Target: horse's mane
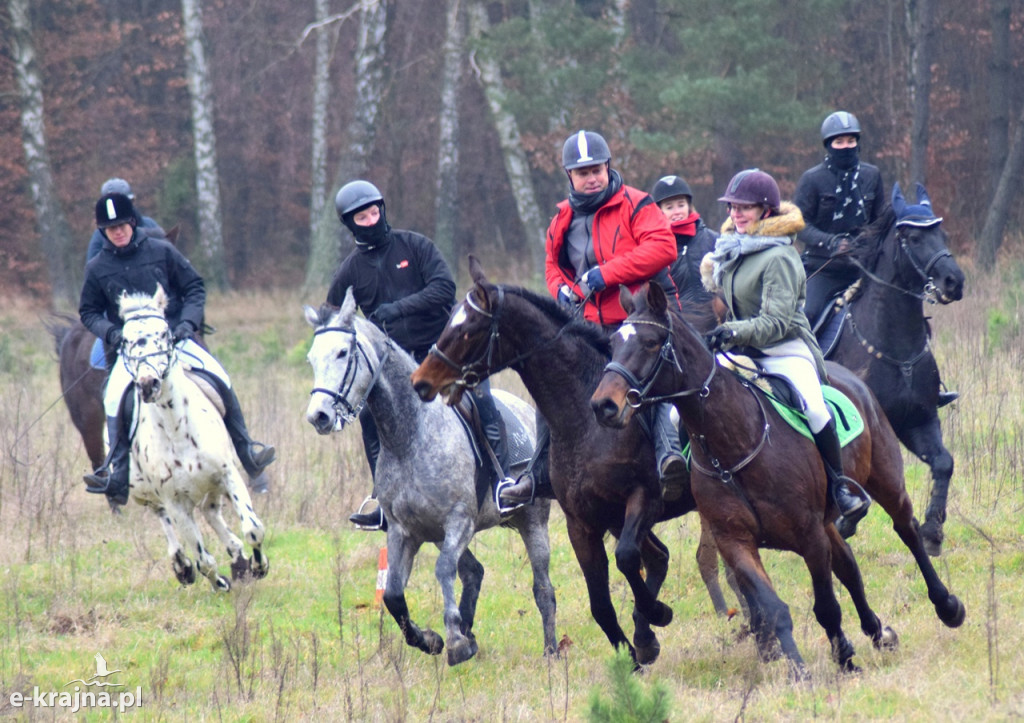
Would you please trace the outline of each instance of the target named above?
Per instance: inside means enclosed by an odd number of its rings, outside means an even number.
[[[869,271],[874,272],[881,256],[885,241],[889,231],[895,221],[895,211],[891,205],[887,205],[878,218],[862,230],[853,243],[852,257],[860,262],[861,266]]]
[[[506,292],[519,296],[530,303],[547,316],[557,327],[566,327],[564,333],[578,338],[591,347],[604,358],[610,358],[611,352],[608,337],[598,325],[582,320],[576,320],[553,299],[520,287],[504,287]]]
[[[127,294],[121,297],[119,304],[119,313],[123,317],[128,314],[144,310],[163,315],[163,310],[159,308],[153,295],[143,292],[136,292],[131,294]]]

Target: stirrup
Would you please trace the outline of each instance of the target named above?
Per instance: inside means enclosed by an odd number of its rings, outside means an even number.
[[[494,495],[495,504],[500,514],[505,515],[517,510],[533,501],[533,494],[528,502],[519,502],[508,505],[503,504],[501,497],[503,491],[519,483],[520,479],[509,477],[505,477],[496,483]],[[533,489],[535,490],[535,484]]]
[[[372,495],[365,498],[358,509],[354,514],[349,516],[349,520],[355,525],[357,529],[368,531],[379,531],[385,529],[385,520],[383,512],[383,508],[378,505],[379,519],[375,524],[362,524],[352,519],[364,515],[363,511],[367,504],[376,501]]]

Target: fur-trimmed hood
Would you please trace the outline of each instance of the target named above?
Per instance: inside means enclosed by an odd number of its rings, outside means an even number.
[[[753,236],[791,236],[804,229],[805,223],[800,209],[790,201],[783,201],[780,205],[780,214],[763,219],[751,227],[747,234]],[[730,216],[721,226],[722,235],[736,232],[734,222]]]

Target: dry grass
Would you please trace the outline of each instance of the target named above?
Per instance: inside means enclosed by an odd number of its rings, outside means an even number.
[[[357,431],[322,439],[302,419],[312,378],[303,358],[309,334],[294,294],[217,296],[209,305],[213,349],[232,373],[255,435],[278,446],[272,494],[256,500],[268,529],[269,577],[219,596],[203,581],[184,589],[174,582],[157,521],[136,506],[116,520],[81,485],[87,459],[61,403],[46,411],[59,394],[51,343],[28,303],[15,299],[0,312],[0,443],[0,711],[28,720],[73,717],[59,709],[10,708],[10,692],[53,689],[91,672],[97,651],[123,672],[126,685],[142,687],[144,705],[130,714],[138,719],[585,720],[591,692],[607,693],[609,646],[591,619],[581,578],[558,514],[552,517],[552,575],[559,601],[558,633],[573,643],[561,659],[542,659],[540,623],[531,598],[529,569],[517,537],[502,529],[479,536],[472,548],[488,569],[475,628],[481,648],[476,659],[455,669],[405,646],[393,620],[373,607],[377,554],[384,537],[352,530],[346,519],[370,488]],[[1019,279],[971,278],[964,302],[934,310],[937,350],[945,379],[964,396],[942,415],[947,441],[957,461],[941,574],[968,607],[963,628],[948,630],[935,617],[912,562],[878,509],[865,521],[854,543],[874,608],[902,636],[900,651],[879,654],[859,634],[850,600],[840,596],[863,673],[840,677],[829,659],[827,642],[813,618],[808,575],[794,555],[768,552],[765,563],[796,622],[797,640],[813,673],[812,683],[793,687],[782,664],[759,665],[751,641],[739,638],[740,623],[714,619],[693,562],[698,530],[693,517],[662,525],[659,533],[673,554],[664,596],[677,618],[661,635],[662,656],[641,679],[645,687],[660,681],[671,690],[674,720],[792,719],[1001,720],[1024,717],[1024,555],[1021,548],[1023,442]],[[441,599],[432,575],[433,549],[423,549],[407,593],[414,620],[438,630]],[[929,487],[924,466],[908,459],[908,485],[920,511]],[[628,592],[613,569],[613,593],[629,633]],[[521,391],[515,377],[502,377],[499,385]],[[92,711],[90,720],[108,719],[108,712]]]

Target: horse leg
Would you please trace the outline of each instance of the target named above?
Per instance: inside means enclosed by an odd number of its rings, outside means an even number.
[[[475,637],[472,632],[477,604],[485,571],[483,566],[467,547],[459,558],[457,570],[458,576],[462,584],[462,591],[459,603],[459,611],[461,618],[461,631],[466,637],[475,642]],[[449,653],[452,648],[449,644]]]
[[[827,524],[824,529],[830,546],[832,571],[849,593],[859,617],[862,632],[871,639],[873,646],[877,649],[894,649],[898,647],[898,635],[888,626],[884,626],[867,601],[861,574],[852,550],[833,524]],[[835,643],[833,643],[833,656],[842,665],[842,660],[838,657]]]
[[[249,560],[245,558],[243,545],[241,541],[227,526],[222,514],[222,496],[218,494],[209,494],[202,504],[202,511],[205,518],[225,547],[228,556],[231,561],[232,580],[237,580],[251,574],[251,568]]]
[[[719,581],[719,557],[718,550],[713,537],[705,519],[701,515],[700,520],[700,537],[697,548],[696,559],[699,571],[716,613],[720,616],[728,616],[728,608]]]
[[[428,629],[422,630],[411,620],[404,594],[404,590],[411,572],[413,562],[420,545],[404,535],[395,524],[390,524],[388,530],[387,545],[389,562],[383,602],[403,633],[406,643],[432,655],[437,655],[443,650],[444,642],[440,635]]]
[[[667,576],[669,557],[669,549],[651,531],[641,543],[641,553],[646,576],[646,583],[652,595],[656,598]],[[648,619],[634,607],[633,615],[634,625],[633,643],[636,649],[638,662],[645,665],[653,664],[660,653],[660,645]]]
[[[811,577],[815,601],[813,609],[818,622],[825,631],[831,645],[833,659],[843,672],[856,672],[860,669],[852,662],[855,652],[854,647],[841,628],[842,611],[835,594],[832,579],[833,570],[849,591],[860,616],[862,629],[878,645],[882,629],[881,622],[867,604],[859,571],[851,550],[831,522],[824,527],[818,527],[807,536],[801,554]]]
[[[205,547],[200,530],[190,510],[186,510],[179,504],[171,504],[166,508],[171,523],[178,531],[182,539],[182,553],[186,550],[195,550],[194,558],[198,572],[207,578],[216,591],[228,592],[231,583],[217,572],[216,561]]]
[[[541,615],[544,640],[544,656],[557,655],[556,630],[556,598],[549,574],[550,554],[550,545],[548,531],[548,521],[551,505],[537,503],[525,506],[515,515],[513,525],[523,540],[531,565],[533,583],[532,590],[535,603]]]
[[[456,603],[454,584],[459,564],[474,533],[473,521],[464,510],[454,509],[447,520],[445,539],[439,546],[440,553],[435,566],[435,576],[441,587],[444,604],[444,618],[448,663],[453,666],[471,659],[477,653],[477,645],[474,639],[463,633],[463,620],[459,607]]]
[[[642,573],[643,566],[642,543],[650,533],[652,516],[650,512],[652,506],[643,488],[637,488],[628,498],[624,514],[624,523],[615,549],[616,565],[629,584],[632,590],[636,609],[653,625],[661,627],[670,624],[673,614],[671,608],[663,602],[657,600],[657,596],[647,584]],[[667,548],[664,563],[667,572]]]
[[[792,633],[793,623],[788,607],[777,595],[763,567],[755,541],[747,536],[725,535],[715,532],[715,540],[724,561],[734,572],[739,587],[747,601],[750,614],[751,628],[754,632],[759,656],[763,662],[774,659],[773,641],[777,640],[782,652],[790,662],[793,678],[802,679],[807,677],[806,667],[797,647]]]
[[[612,645],[617,648],[625,646],[635,664],[637,659],[635,650],[629,642],[619,624],[609,589],[608,559],[603,542],[603,532],[591,528],[575,518],[567,515],[566,520],[568,535],[585,580],[590,604],[591,614]]]
[[[253,578],[260,579],[266,576],[269,570],[269,561],[267,557],[262,551],[262,545],[265,534],[264,525],[254,511],[248,489],[240,474],[234,464],[230,462],[225,464],[223,482],[224,492],[231,501],[234,512],[240,521],[242,536],[252,549],[252,560],[249,568]]]
[[[189,585],[194,583],[196,578],[195,568],[182,549],[170,517],[164,508],[152,508],[154,513],[159,519],[168,543],[168,556],[172,562],[172,567],[178,581],[183,585]]]
[[[930,467],[933,483],[929,505],[926,510],[924,523],[921,527],[922,540],[928,554],[936,557],[941,555],[944,536],[943,527],[946,517],[946,510],[949,486],[954,467],[953,458],[943,444],[941,427],[937,415],[925,424],[905,431],[899,435],[900,439],[907,448]]]

